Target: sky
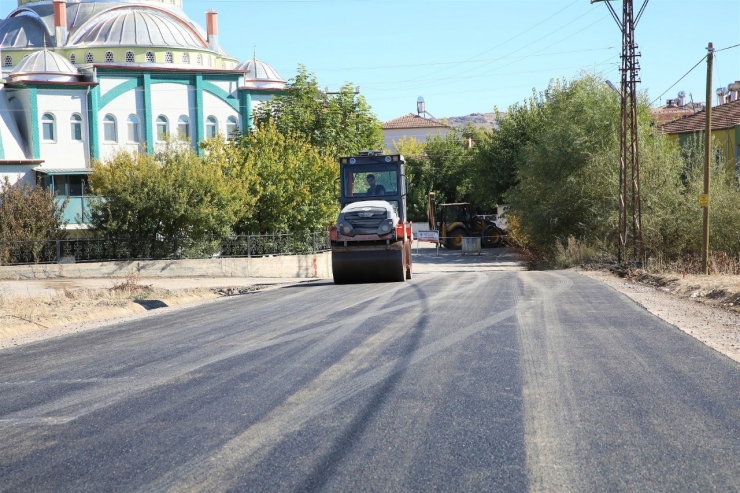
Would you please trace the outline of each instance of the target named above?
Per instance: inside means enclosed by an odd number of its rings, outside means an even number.
[[[551,79],[576,77],[583,71],[601,75],[618,86],[620,79],[621,32],[604,3],[592,4],[587,0],[183,0],[186,15],[205,27],[205,11],[211,8],[219,12],[219,42],[226,52],[242,61],[252,57],[256,48],[257,58],[272,65],[286,81],[295,75],[300,64],[316,75],[320,87],[335,91],[347,82],[358,87],[380,120],[385,121],[416,111],[417,97],[423,96],[429,113],[438,118],[490,112],[524,100],[535,91],[545,90]],[[642,56],[639,89],[646,91],[656,107],[682,90],[696,102],[705,102],[707,69],[705,60],[671,88],[680,79],[706,55],[709,41],[717,50],[740,44],[740,0],[649,0],[634,33]],[[740,80],[740,46],[716,52],[712,89]],[[16,2],[1,0],[0,13],[6,17]],[[621,16],[622,3],[614,0],[612,4]],[[634,0],[636,13],[646,0]]]

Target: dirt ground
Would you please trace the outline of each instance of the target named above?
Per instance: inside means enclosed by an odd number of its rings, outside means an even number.
[[[740,363],[740,276],[722,275],[703,276],[699,275],[656,275],[638,271],[621,273],[621,277],[607,270],[577,270],[580,274],[599,280],[629,297],[652,313],[721,353]]]

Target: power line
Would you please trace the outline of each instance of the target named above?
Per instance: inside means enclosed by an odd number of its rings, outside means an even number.
[[[705,55],[690,69],[686,73],[667,89],[662,93],[654,100],[650,103],[651,105],[662,98],[663,94],[664,95],[674,87],[704,61],[708,55]],[[708,102],[708,104],[710,103],[712,102]]]

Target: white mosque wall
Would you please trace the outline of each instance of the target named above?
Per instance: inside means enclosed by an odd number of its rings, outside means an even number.
[[[239,114],[234,108],[224,101],[208,92],[203,92],[203,99],[204,113],[202,116],[204,123],[204,130],[206,124],[207,118],[211,116],[215,117],[217,121],[217,132],[225,136],[226,136],[226,124],[228,116],[234,116],[239,123]]]
[[[7,92],[7,101],[11,116],[15,121],[16,127],[22,139],[24,150],[24,154],[29,157],[32,157],[31,140],[32,131],[30,117],[30,93],[26,90],[11,90]]]
[[[192,86],[174,83],[159,83],[152,86],[152,124],[153,132],[156,142],[158,139],[157,119],[163,115],[167,121],[169,135],[174,136],[178,136],[178,121],[182,115],[189,118],[189,126],[187,138],[192,141],[195,136],[195,127],[196,123],[195,118],[196,111],[195,106],[194,89]]]
[[[103,96],[110,91],[116,87],[122,84],[130,81],[134,79],[130,77],[111,77],[108,76],[104,77],[99,77],[99,85],[100,95]]]
[[[44,168],[79,168],[86,167],[89,160],[87,155],[88,141],[86,91],[74,90],[53,90],[39,89],[37,94],[39,139],[40,158],[44,160]],[[47,113],[54,117],[54,140],[44,139],[43,118]],[[72,117],[75,113],[81,117],[82,140],[74,140],[72,134]]]
[[[0,167],[0,187],[1,189],[6,177],[12,186],[13,185],[19,182],[31,186],[35,185],[34,174],[30,165],[4,165]]]
[[[118,96],[99,111],[98,122],[101,156],[102,161],[108,160],[121,151],[134,151],[138,150],[140,143],[145,141],[143,118],[143,92],[132,89]],[[105,140],[105,119],[107,115],[112,115],[116,123],[116,140]],[[138,142],[129,140],[128,129],[128,119],[130,115],[134,115],[139,119],[138,132]]]
[[[24,142],[17,124],[17,120],[7,103],[8,92],[3,87],[0,91],[0,135],[2,138],[4,159],[16,159],[21,160],[27,158]]]
[[[215,81],[208,81],[217,86],[228,93],[236,97],[237,90],[239,86],[238,85],[237,81],[229,80],[231,81],[220,80]]]

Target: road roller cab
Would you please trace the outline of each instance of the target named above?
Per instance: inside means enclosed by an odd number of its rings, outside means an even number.
[[[383,282],[404,281],[411,278],[411,225],[407,218],[406,200],[407,188],[403,155],[386,155],[376,151],[364,151],[357,155],[340,158],[339,198],[342,209],[335,225],[329,229],[332,243],[332,265],[335,284],[362,282]]]

